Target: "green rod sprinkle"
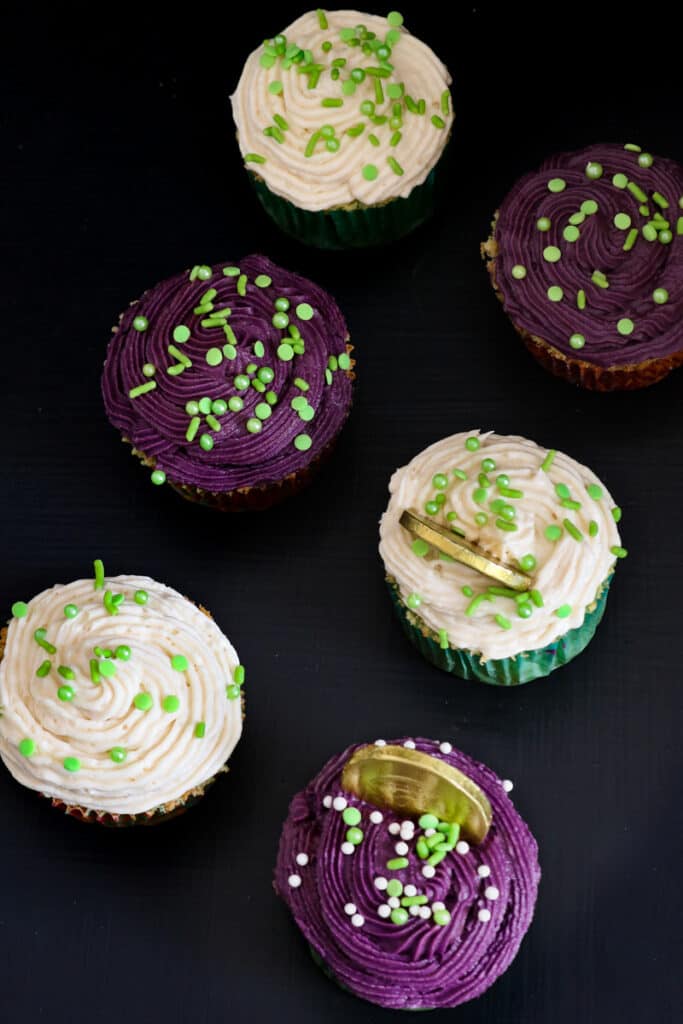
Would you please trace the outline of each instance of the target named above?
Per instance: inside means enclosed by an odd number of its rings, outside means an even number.
[[[634,227],[630,230],[622,247],[623,251],[630,251],[633,247],[638,237],[638,229]]]
[[[243,158],[245,163],[249,163],[250,162],[259,164],[263,164],[267,161],[265,157],[255,153],[246,153]]]
[[[396,175],[401,176],[404,174],[404,170],[398,162],[392,155],[386,158],[388,164],[392,170]]]
[[[448,116],[450,112],[450,93],[447,88],[441,95],[441,109],[444,116]]]
[[[342,98],[337,98],[325,97],[321,102],[321,106],[325,108],[338,108],[343,106],[344,102]]]
[[[547,453],[545,458],[541,465],[541,469],[545,472],[549,471],[552,465],[557,453],[557,451],[551,448]]]
[[[192,361],[179,349],[174,345],[170,344],[167,348],[168,352],[182,365],[187,368],[192,366]]]
[[[323,30],[328,30],[328,23],[325,11],[321,9],[317,9],[316,13],[318,18],[319,27]]]
[[[321,137],[321,132],[314,132],[311,136],[308,142],[304,152],[304,157],[309,158],[313,156],[315,149],[317,143]]]
[[[468,605],[465,611],[466,616],[472,616],[474,613],[482,602],[492,600],[488,594],[479,594],[473,598],[473,599]]]
[[[246,295],[247,275],[245,274],[240,274],[238,278],[237,285],[237,291],[239,295],[243,297]]]
[[[201,421],[199,416],[194,416],[190,421],[186,433],[185,437],[188,442],[192,442],[196,435]]]
[[[385,98],[380,76],[374,79],[375,101],[378,105],[383,103]]]
[[[583,535],[576,525],[568,519],[566,517],[563,521],[564,526],[568,534],[569,533],[577,542],[583,540]]]
[[[639,186],[634,182],[629,181],[626,187],[631,193],[639,202],[643,203],[647,203],[647,196]]]
[[[150,381],[139,385],[129,390],[129,398],[134,399],[142,395],[155,390],[157,386],[155,381]]]
[[[94,589],[99,589],[103,587],[105,576],[103,563],[101,559],[97,559],[93,561],[94,577]]]
[[[445,127],[445,123],[442,118],[437,115],[432,115],[431,122],[437,129],[441,130]]]

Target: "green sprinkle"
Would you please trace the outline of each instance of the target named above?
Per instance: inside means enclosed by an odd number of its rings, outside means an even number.
[[[296,436],[294,440],[294,446],[300,451],[307,451],[312,446],[312,440],[309,435],[303,433]]]
[[[526,573],[533,571],[536,567],[537,561],[533,554],[526,554],[520,558],[519,563],[521,569]]]
[[[212,347],[206,353],[205,359],[209,366],[214,367],[219,366],[223,359],[223,354],[220,348]]]
[[[419,906],[429,903],[427,895],[416,895],[411,897],[403,897],[400,904],[404,907]]]
[[[301,303],[297,305],[295,312],[298,318],[303,321],[311,320],[314,315],[314,309],[307,303]]]
[[[149,325],[147,318],[141,315],[137,315],[133,320],[132,326],[136,331],[141,332],[146,331]]]
[[[381,76],[376,76],[378,77],[374,77],[373,82],[375,94],[375,100],[378,105],[381,105],[385,99],[381,80]]]
[[[447,631],[444,629],[439,629],[438,633],[439,637],[439,643],[440,649],[444,650],[448,649],[449,645],[449,640]]]
[[[643,226],[642,230],[642,234],[645,239],[650,242],[654,242],[657,238],[657,229],[652,223],[648,223]]]
[[[622,559],[627,557],[628,553],[626,549],[622,547],[618,546],[614,546],[610,548],[611,553],[617,558]]]
[[[569,339],[569,343],[572,348],[576,350],[582,349],[585,345],[585,338],[582,334],[578,333],[573,333]]]
[[[205,722],[200,721],[196,723],[194,730],[194,738],[205,738],[206,728]]]
[[[13,617],[19,619],[25,617],[28,612],[28,604],[22,601],[16,601],[11,608],[11,613]],[[68,606],[72,608],[76,606]]]
[[[458,479],[465,481],[468,479],[467,473],[463,470],[459,468],[452,469],[452,474]]]
[[[441,117],[435,114],[431,118],[431,122],[436,128],[440,130],[445,127],[445,123]]]
[[[413,592],[407,596],[407,602],[408,607],[414,610],[418,608],[421,604],[421,597],[417,593]]]
[[[569,535],[577,542],[583,540],[583,535],[576,525],[565,517],[563,524]]]
[[[580,211],[589,216],[595,214],[598,209],[598,204],[594,199],[589,199],[582,202],[580,206]]]
[[[586,219],[586,215],[583,211],[578,211],[569,216],[569,224],[574,225],[579,225],[583,223]]]
[[[44,660],[41,664],[36,671],[36,675],[40,678],[45,678],[49,673],[51,669],[51,662],[48,660]]]
[[[362,174],[365,179],[369,181],[375,180],[378,176],[379,172],[377,167],[373,164],[365,164],[362,169]]]
[[[174,713],[178,711],[180,707],[180,701],[178,697],[174,695],[168,695],[162,699],[162,707],[165,712],[170,713]]]
[[[630,182],[626,185],[627,189],[639,202],[643,203],[647,203],[647,196],[635,182]]]
[[[532,589],[529,596],[530,596],[533,603],[536,607],[543,607],[544,603],[541,593],[536,589]]]
[[[398,857],[390,859],[386,863],[386,868],[389,870],[396,871],[401,870],[408,866],[409,862],[408,858],[404,857]]]
[[[470,599],[473,595],[473,589],[468,585],[464,585],[461,589],[462,594]]]
[[[683,235],[683,216],[679,216],[677,220],[676,225],[676,232],[678,236]]]
[[[263,164],[266,162],[266,158],[264,156],[254,153],[246,153],[243,158],[246,163],[251,162],[259,164]]]
[[[396,11],[392,11],[387,14],[387,21],[389,25],[393,28],[397,28],[402,25],[404,20],[402,14]]]
[[[551,286],[547,289],[547,295],[550,301],[557,302],[561,301],[563,297],[563,289],[559,286],[555,285]]]
[[[594,520],[591,520],[589,524],[589,528],[588,532],[591,537],[594,537],[598,535],[599,529],[598,523]]]
[[[508,487],[504,485],[498,484],[498,492],[505,497],[516,499],[520,499],[524,497],[524,491],[517,489]]]
[[[577,307],[582,310],[586,308],[586,295],[584,290],[580,289],[577,293]]]
[[[149,363],[145,363],[142,368],[143,375],[147,377],[153,377],[156,372],[156,368],[153,364]]]
[[[233,683],[226,686],[226,695],[227,699],[232,700],[238,699],[240,696],[240,687]]]
[[[592,180],[597,180],[603,175],[603,167],[599,162],[591,161],[586,165],[585,171],[586,177]]]
[[[641,147],[635,144],[624,144],[624,150],[632,152],[637,152],[637,153],[641,152]]]
[[[475,513],[475,522],[480,526],[485,526],[488,521],[488,517],[486,513],[482,512]]]
[[[672,241],[673,237],[672,232],[667,229],[659,231],[658,236],[660,243],[669,245]]]
[[[480,604],[491,599],[489,595],[481,593],[474,597],[470,602],[465,611],[466,616],[471,616],[478,608]]]
[[[545,528],[545,536],[548,540],[553,542],[558,541],[561,537],[563,532],[561,527],[555,524],[551,524]]]
[[[401,926],[405,924],[409,919],[409,912],[403,907],[392,909],[391,914],[391,921],[395,924]]]
[[[106,678],[110,678],[114,676],[116,672],[116,667],[113,662],[107,660],[103,660],[99,665],[99,672]]]
[[[183,654],[176,654],[171,657],[171,667],[175,670],[180,672],[188,670],[188,660]]]
[[[430,856],[426,862],[431,866],[437,866],[448,854],[444,851],[434,851]]]
[[[580,232],[578,227],[571,225],[569,225],[564,228],[563,232],[563,236],[566,241],[572,243],[578,240],[580,236]]]
[[[561,505],[565,508],[572,510],[578,510],[582,507],[581,502],[568,498],[561,501]]]
[[[342,107],[344,103],[343,99],[339,98],[325,97],[321,102],[321,106],[325,108],[337,108]]]
[[[343,810],[342,817],[344,823],[350,826],[355,826],[359,824],[362,818],[361,812],[355,807],[348,807]]]
[[[114,653],[114,657],[120,660],[125,661],[130,660],[131,654],[131,648],[127,645],[118,645]]]
[[[116,746],[111,748],[109,752],[110,758],[114,763],[119,764],[123,763],[127,757],[127,751],[124,747]]]
[[[522,280],[526,277],[527,273],[526,267],[520,264],[512,266],[511,273],[513,278],[518,280]]]
[[[553,193],[558,193],[562,191],[566,188],[566,182],[561,178],[554,178],[549,180],[547,186],[549,191]]]
[[[48,653],[52,655],[56,653],[56,647],[46,640],[47,630],[45,627],[41,627],[34,632],[34,639],[40,647]]]
[[[395,158],[391,156],[387,157],[387,162],[392,170],[396,175],[401,176],[404,174],[404,170]]]
[[[466,438],[465,447],[467,450],[472,452],[478,450],[480,446],[480,442],[478,438],[474,436]]]
[[[559,618],[564,618],[568,617],[571,613],[572,609],[570,605],[564,604],[555,610],[554,614]]]
[[[633,332],[634,328],[634,324],[632,320],[628,318],[621,318],[617,323],[617,332],[623,336],[628,336]]]
[[[644,168],[648,168],[652,165],[653,161],[653,157],[648,153],[642,152],[638,157],[638,165]]]
[[[623,248],[622,246],[623,251],[630,251],[633,247],[638,236],[638,228],[632,228],[629,232],[624,243]]]
[[[430,545],[425,541],[420,538],[416,538],[412,543],[411,546],[413,553],[419,557],[425,557],[430,550]]]
[[[272,280],[269,276],[264,274],[260,274],[255,278],[254,283],[256,286],[263,289],[268,287],[272,284]]]
[[[81,763],[79,759],[75,757],[66,757],[63,762],[63,766],[65,770],[69,772],[74,773],[80,771]]]
[[[148,600],[148,593],[144,590],[137,590],[134,595],[134,600],[136,604],[142,605],[146,604]]]
[[[549,449],[547,453],[545,458],[541,465],[541,469],[545,472],[549,471],[552,465],[557,454],[557,451],[553,449]]]
[[[586,484],[586,490],[589,496],[596,501],[601,499],[603,496],[603,491],[601,487],[597,484],[593,483]]]
[[[543,253],[543,258],[548,262],[553,263],[558,262],[561,258],[561,251],[558,247],[550,245],[544,248]]]
[[[34,754],[36,750],[36,744],[33,739],[26,737],[21,740],[18,745],[18,749],[21,755],[28,758]]]
[[[498,625],[501,629],[507,630],[511,628],[511,624],[510,620],[501,614],[495,614],[495,620]]]
[[[616,187],[620,189],[625,189],[628,184],[628,179],[626,175],[622,173],[616,173],[612,178],[612,184]]]
[[[379,140],[375,134],[371,133],[368,136],[368,141],[374,146],[378,147],[380,144]]]
[[[400,880],[396,879],[390,879],[386,888],[386,892],[389,897],[401,897],[403,890],[403,886]]]
[[[631,218],[628,214],[620,212],[615,215],[613,221],[615,226],[620,230],[624,230],[628,229],[631,225]]]
[[[57,693],[59,700],[66,702],[72,701],[75,695],[75,692],[72,686],[67,685],[63,685],[58,688]]]
[[[140,396],[156,389],[157,385],[155,381],[151,380],[137,386],[129,390],[128,395],[130,399],[134,399]]]
[[[73,669],[68,666],[59,665],[57,670],[59,674],[63,678],[71,681],[75,680],[75,673]]]
[[[151,694],[147,692],[141,692],[135,696],[133,702],[136,709],[146,712],[152,708],[153,704],[153,699]]]

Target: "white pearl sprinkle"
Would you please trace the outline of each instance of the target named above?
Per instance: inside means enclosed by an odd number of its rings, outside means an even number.
[[[400,907],[400,900],[396,897],[390,897],[387,902],[391,909],[396,909]]]
[[[383,876],[379,876],[374,879],[374,884],[377,889],[381,891],[386,890],[388,884],[388,880]]]
[[[435,828],[429,828],[424,831],[424,833],[425,837],[429,837],[437,833]]]
[[[410,749],[415,749],[416,745],[414,741],[410,740],[406,740],[403,745],[405,748]]]
[[[470,851],[470,847],[468,843],[463,840],[457,842],[455,849],[457,853],[462,855],[466,855]]]
[[[375,742],[375,746],[380,747],[386,746],[386,741],[383,739],[377,739]]]
[[[354,927],[358,928],[362,927],[365,922],[364,918],[361,914],[355,913],[351,919],[351,922]]]
[[[440,901],[434,901],[431,906],[432,911],[442,910],[445,909],[445,904]]]
[[[350,902],[345,904],[344,908],[344,912],[349,916],[353,916],[357,911],[356,905]]]
[[[332,805],[332,799],[331,795],[326,795],[323,799],[323,806],[329,809]]]
[[[396,835],[400,833],[400,824],[397,822],[392,822],[388,828],[389,834]]]
[[[370,817],[370,821],[374,824],[380,824],[383,820],[383,815],[380,811],[376,810],[371,812]]]
[[[403,895],[407,897],[412,897],[417,895],[417,889],[413,884],[408,884],[404,886]]]
[[[491,911],[485,908],[478,911],[478,917],[479,921],[484,922],[488,922],[491,918]]]
[[[409,907],[409,912],[411,916],[419,916],[420,911],[420,907],[415,905]]]
[[[306,866],[309,861],[309,857],[304,851],[296,855],[296,861],[297,865],[302,866]]]
[[[480,865],[477,870],[478,875],[482,878],[486,878],[490,876],[491,870],[488,865]]]
[[[418,908],[419,910],[419,915],[422,919],[427,920],[431,917],[432,913],[430,907],[426,906],[422,906]]]
[[[452,744],[448,742],[442,742],[440,745],[440,751],[445,754],[452,752]]]
[[[498,888],[494,886],[488,886],[485,890],[484,894],[486,899],[494,901],[498,899],[500,894]]]
[[[401,828],[404,829],[409,830],[414,832],[415,828],[415,824],[412,820],[406,819],[401,822]]]
[[[342,854],[347,855],[353,855],[355,848],[353,844],[349,842],[344,842],[341,846],[341,850]]]
[[[343,796],[338,796],[333,799],[332,807],[337,811],[343,811],[347,806],[347,801]]]
[[[382,904],[378,907],[377,914],[382,918],[386,918],[390,917],[391,913],[391,907],[387,904]]]
[[[406,842],[399,842],[395,844],[395,852],[400,856],[405,856],[408,852],[409,848]]]
[[[297,874],[293,874],[288,877],[288,883],[291,888],[298,888],[302,883],[301,877]]]
[[[434,877],[436,873],[436,869],[433,865],[425,864],[422,869],[422,874],[425,878],[430,879]]]
[[[506,779],[502,781],[502,786],[505,792],[508,793],[512,791],[514,787],[513,781]]]
[[[413,840],[415,833],[414,827],[407,828],[403,823],[400,828],[400,835],[402,839],[407,840]]]

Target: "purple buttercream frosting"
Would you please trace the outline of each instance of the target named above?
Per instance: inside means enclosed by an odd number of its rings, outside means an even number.
[[[353,746],[330,760],[312,782],[292,800],[281,838],[275,874],[275,889],[287,904],[306,939],[337,982],[356,995],[384,1007],[410,1009],[454,1007],[483,993],[508,968],[532,920],[540,875],[536,842],[514,807],[499,778],[491,770],[448,745],[416,737],[415,748],[444,761],[463,772],[484,791],[492,807],[492,825],[483,843],[448,853],[429,879],[422,874],[424,862],[415,855],[415,841],[423,833],[415,822],[415,839],[408,841],[408,868],[388,871],[387,861],[397,856],[398,835],[390,833],[389,826],[401,819],[383,808],[381,823],[371,821],[372,806],[341,789],[342,768],[358,746]],[[428,906],[440,901],[451,915],[447,925],[438,925],[432,917],[409,916],[407,923],[397,924],[377,912],[387,901],[386,887],[378,888],[376,879],[395,878],[428,898]],[[339,811],[325,805],[340,795],[361,812],[362,841],[350,856],[341,852],[348,827]],[[387,741],[400,746],[405,739]]]
[[[514,323],[572,358],[579,358],[602,368],[629,365],[674,354],[683,349],[683,167],[676,162],[641,152],[638,147],[605,144],[549,157],[538,170],[520,178],[501,205],[495,229],[497,250],[495,275],[505,309]],[[563,290],[555,293],[555,302],[547,294],[551,286]]]
[[[171,481],[218,493],[275,482],[303,469],[331,443],[343,424],[351,405],[352,387],[346,344],[349,333],[343,316],[333,298],[320,287],[256,254],[233,265],[229,263],[187,271],[156,285],[125,311],[109,345],[101,382],[107,416],[136,449],[153,460]],[[220,402],[217,409],[197,411],[187,403],[199,403],[202,398]],[[135,388],[153,382],[154,388],[135,396]]]

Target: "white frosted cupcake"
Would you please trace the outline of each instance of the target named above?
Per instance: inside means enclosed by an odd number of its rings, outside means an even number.
[[[593,636],[604,611],[609,585],[617,559],[625,557],[617,527],[622,513],[596,475],[565,454],[541,448],[525,438],[476,432],[457,434],[435,443],[393,474],[390,484],[391,501],[382,519],[380,549],[394,606],[410,639],[430,662],[456,675],[502,685],[516,685],[546,675],[581,652]]]
[[[102,563],[95,561],[95,577],[52,587],[27,602],[15,601],[9,626],[0,634],[0,756],[15,779],[74,816],[114,826],[165,820],[198,799],[225,765],[241,735],[244,670],[233,647],[208,614],[175,591],[147,577],[123,575],[105,579]]]
[[[326,248],[343,248],[388,242],[413,230],[431,214],[434,205],[435,171],[448,141],[453,123],[449,73],[430,48],[403,28],[403,18],[397,11],[381,17],[352,10],[328,11],[319,10],[306,13],[255,50],[247,60],[231,103],[241,153],[263,206],[281,228],[306,243]]]

